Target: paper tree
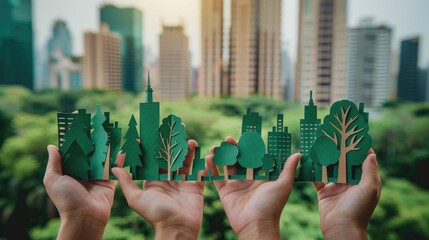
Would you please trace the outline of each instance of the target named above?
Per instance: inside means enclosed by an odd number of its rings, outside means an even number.
[[[229,165],[233,165],[237,162],[238,150],[237,146],[234,145],[228,142],[223,141],[225,142],[222,142],[220,147],[216,147],[214,150],[213,164],[214,163],[219,166],[223,166],[223,169],[224,179],[227,180],[229,179],[228,168]]]
[[[159,132],[158,146],[156,149],[156,154],[160,168],[167,170],[167,180],[170,181],[171,179],[172,172],[176,171],[183,166],[183,162],[188,151],[187,149],[188,145],[186,139],[185,140],[186,135],[184,127],[181,122],[180,118],[174,115],[170,115],[166,118],[164,118],[158,132]]]
[[[92,119],[92,128],[93,130],[91,134],[91,140],[94,145],[94,151],[90,158],[90,179],[103,179],[104,165],[106,158],[108,154],[108,144],[107,146],[108,139],[108,135],[103,126],[104,121],[105,123],[106,117],[102,114],[100,105],[96,105],[96,112]]]
[[[246,168],[246,179],[253,179],[254,172],[254,168],[258,168],[262,166],[262,159],[266,152],[266,148],[263,140],[260,134],[254,131],[249,131],[242,134],[238,142],[238,147],[239,153],[238,158],[238,162],[242,167]]]
[[[110,151],[109,166],[109,179],[112,180],[116,179],[111,170],[114,167],[116,167],[116,157],[118,153],[121,149],[121,137],[122,129],[118,127],[118,122],[115,122],[113,126],[107,130],[109,133],[110,137],[109,138],[110,146],[109,153]]]
[[[347,100],[343,100],[333,104],[330,110],[330,114],[324,118],[324,122],[319,128],[317,134],[317,139],[310,151],[311,158],[316,162],[324,166],[322,174],[322,181],[329,181],[327,168],[331,168],[331,176],[337,166],[337,183],[346,183],[353,179],[353,166],[361,165],[366,155],[372,144],[372,140],[368,133],[369,128],[364,116],[360,113],[355,104]]]
[[[87,155],[83,151],[78,143],[76,139],[73,139],[70,145],[65,152],[65,157],[64,155],[63,160],[62,167],[64,175],[69,175],[73,177],[82,179],[87,180],[89,175],[89,159]]]
[[[142,166],[141,160],[142,151],[141,153],[140,145],[138,141],[139,138],[138,133],[136,127],[137,123],[134,117],[134,115],[132,115],[129,122],[127,131],[124,137],[125,141],[123,146],[122,147],[122,152],[125,153],[124,165],[123,166],[125,167],[130,166],[133,179],[137,179],[136,171],[136,167],[138,166]]]
[[[194,157],[191,172],[191,176],[190,174],[187,178],[187,180],[196,181],[201,181],[201,178],[202,172],[205,168],[205,159],[203,158],[201,158],[201,149],[200,147],[196,147]]]
[[[273,169],[275,164],[275,158],[269,153],[265,153],[267,154],[264,154],[262,161],[263,162],[262,169],[264,171],[264,175],[268,181],[270,174],[270,172],[274,170]]]
[[[89,127],[83,123],[79,118],[75,118],[70,125],[69,129],[64,136],[64,141],[60,148],[60,153],[62,156],[62,162],[63,174],[69,175],[75,177],[83,179],[89,179],[89,155],[94,149],[86,130]]]

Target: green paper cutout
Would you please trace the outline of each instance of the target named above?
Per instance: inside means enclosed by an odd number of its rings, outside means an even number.
[[[274,171],[271,173],[273,178],[277,178],[282,170],[287,158],[291,155],[291,135],[288,131],[288,127],[283,127],[284,119],[284,114],[277,114],[277,126],[273,126],[272,131],[268,132],[268,153],[275,159]]]
[[[275,158],[269,153],[265,153],[262,159],[263,164],[262,165],[262,169],[264,173],[265,179],[268,180],[270,175],[270,172],[274,171],[275,162],[276,162]]]
[[[266,149],[265,144],[260,134],[255,131],[249,131],[242,134],[239,140],[238,145],[239,154],[238,157],[238,163],[243,167],[247,169],[246,174],[246,179],[253,179],[253,172],[254,168],[262,167],[262,159],[265,153],[266,153]]]
[[[298,168],[296,172],[296,182],[304,182],[321,181],[321,166],[320,171],[314,163],[310,156],[310,150],[316,139],[317,131],[320,124],[321,120],[317,118],[317,107],[314,103],[312,96],[312,91],[310,91],[310,96],[309,103],[304,108],[304,118],[300,120],[300,149],[301,159]]]
[[[61,155],[64,155],[64,150],[68,148],[74,139],[76,139],[80,147],[84,153],[85,155],[89,155],[94,149],[88,133],[88,129],[90,129],[89,123],[85,124],[80,118],[75,117],[75,118],[69,127],[63,138],[64,141],[60,147],[60,151]]]
[[[158,130],[160,122],[160,106],[159,102],[153,102],[153,91],[150,84],[150,76],[148,72],[148,82],[146,90],[146,102],[140,104],[140,136],[142,152],[143,166],[141,167],[137,166],[137,179],[154,180],[159,180],[159,173],[158,160],[154,155],[154,151],[158,144]]]
[[[63,159],[62,166],[62,170],[64,175],[69,175],[73,177],[88,180],[89,174],[89,159],[82,149],[80,144],[78,144],[77,139],[73,139],[70,144],[64,152],[65,153]]]
[[[119,152],[121,149],[121,139],[122,129],[118,127],[118,122],[115,122],[112,128],[108,129],[108,130],[110,137],[109,139],[110,147],[109,175],[109,179],[111,180],[115,180],[116,178],[113,174],[111,170],[112,168],[117,166],[116,163],[116,157]]]
[[[195,150],[193,162],[192,164],[191,175],[187,176],[186,180],[195,181],[201,181],[201,174],[203,170],[204,170],[206,165],[205,158],[201,158],[201,149],[200,147],[196,147]]]
[[[351,166],[356,166],[362,163],[367,153],[371,146],[372,141],[368,133],[369,128],[363,112],[363,106],[361,112],[358,109],[355,104],[347,100],[343,100],[334,103],[330,110],[330,114],[325,117],[323,123],[319,128],[317,132],[318,138],[322,137],[326,137],[335,144],[340,154],[339,158],[331,170],[332,175],[337,175],[336,179],[338,183],[349,183],[353,174]],[[317,158],[320,163],[325,166],[332,161],[325,158],[320,159],[320,156],[326,156],[326,154],[320,154],[319,152],[324,150],[314,144],[311,158]],[[322,177],[322,181],[329,181],[325,175],[323,174],[329,171],[323,171]],[[326,145],[326,140],[322,140],[318,143]],[[360,175],[355,177],[360,179]],[[335,154],[332,151],[331,156]]]
[[[104,165],[108,151],[108,135],[103,126],[104,121],[105,122],[106,118],[101,111],[101,106],[97,104],[96,107],[96,113],[92,119],[92,128],[93,130],[91,134],[91,140],[94,145],[94,151],[90,158],[90,179],[103,179],[103,175]]]
[[[213,163],[214,163],[219,166],[223,166],[224,181],[229,179],[228,169],[228,165],[234,165],[237,161],[238,151],[238,147],[228,142],[225,141],[221,143],[220,147],[216,147],[214,150]]]
[[[159,167],[163,169],[167,170],[167,180],[170,181],[173,172],[176,171],[183,166],[183,162],[188,151],[187,149],[188,145],[186,139],[185,140],[186,135],[185,130],[180,118],[174,115],[169,115],[168,117],[163,119],[162,123],[158,130],[159,134],[158,142],[158,146],[156,150],[156,158],[158,159]]]
[[[322,182],[328,182],[327,173],[327,167],[336,163],[337,163],[340,156],[340,152],[338,151],[337,146],[331,139],[325,136],[320,136],[322,137],[317,138],[313,146],[310,151],[310,155],[313,160],[317,163],[321,165],[322,165]]]
[[[127,131],[124,137],[125,141],[123,146],[122,147],[122,152],[126,154],[125,156],[124,163],[124,167],[130,166],[131,171],[132,175],[132,179],[137,179],[136,167],[138,166],[142,167],[141,158],[142,154],[138,140],[139,138],[138,133],[136,128],[137,124],[136,119],[135,121],[134,115],[132,115],[129,122]]]

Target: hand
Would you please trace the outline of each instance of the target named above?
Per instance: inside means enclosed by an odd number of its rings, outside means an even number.
[[[362,177],[360,183],[357,185],[337,184],[333,183],[326,184],[322,183],[313,183],[318,195],[320,219],[320,226],[325,239],[367,239],[367,226],[371,216],[378,202],[380,195],[382,186],[377,164],[376,157],[372,148],[362,166]]]
[[[203,196],[204,182],[177,182],[171,181],[167,182],[155,181],[145,181],[143,185],[143,189],[139,189],[135,182],[131,180],[129,175],[123,168],[113,168],[112,171],[119,181],[122,190],[130,207],[154,226],[156,239],[197,239],[202,223],[204,198]],[[197,145],[196,141],[190,140],[188,143],[188,154],[185,159],[183,168],[179,172],[185,174],[189,172],[194,156],[194,151]],[[121,161],[121,158],[116,161]]]
[[[300,158],[300,154],[294,154],[287,160],[283,170],[276,181],[235,180],[214,182],[227,216],[232,228],[240,239],[280,239],[279,223],[282,210],[286,203],[291,192],[295,174],[295,170]],[[211,155],[206,158],[208,164],[211,169],[214,176],[219,175],[219,170],[212,161],[213,155],[213,146],[211,150]],[[236,145],[238,142],[229,136],[226,141]],[[233,167],[229,169],[229,173],[235,173]]]
[[[66,175],[62,175],[61,158],[59,151],[55,146],[49,144],[48,148],[49,158],[43,182],[49,196],[57,208],[61,219],[61,227],[58,235],[58,239],[102,239],[105,226],[109,218],[114,196],[114,181],[92,181],[78,180]]]

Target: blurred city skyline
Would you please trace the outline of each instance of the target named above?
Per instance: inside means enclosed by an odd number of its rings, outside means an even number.
[[[80,0],[71,1],[35,0],[33,4],[33,30],[35,34],[34,42],[36,50],[42,50],[51,36],[52,27],[56,19],[60,19],[66,22],[71,32],[72,37],[73,55],[83,55],[83,35],[85,31],[96,31],[99,27],[99,7],[104,4],[114,4],[120,6],[131,6],[140,9],[143,13],[143,44],[145,48],[145,58],[150,61],[159,56],[159,35],[162,31],[162,24],[183,24],[185,33],[189,38],[189,48],[192,55],[192,66],[196,67],[200,65],[201,51],[200,39],[201,29],[201,4],[199,0],[170,1],[166,0],[112,0],[108,1],[102,0],[92,0],[88,1]],[[384,24],[389,26],[393,29],[392,50],[398,53],[401,40],[418,35],[421,39],[419,66],[425,68],[429,65],[429,28],[422,23],[429,22],[429,15],[425,13],[429,7],[429,1],[419,0],[408,1],[404,0],[379,0],[375,1],[367,0],[349,0],[347,10],[348,19],[347,23],[348,27],[357,27],[363,18],[372,18],[375,24]],[[282,47],[288,51],[293,63],[296,59],[298,31],[298,0],[283,0],[282,9]],[[224,5],[225,12],[230,12],[229,3]],[[229,20],[225,18],[227,26]],[[145,60],[145,64],[151,63]],[[231,0],[225,0],[226,3]]]

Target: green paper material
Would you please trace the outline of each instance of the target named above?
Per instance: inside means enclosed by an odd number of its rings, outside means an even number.
[[[135,121],[134,115],[132,115],[129,122],[127,131],[124,138],[125,141],[123,146],[122,147],[122,151],[125,155],[124,163],[124,167],[130,166],[131,171],[132,175],[132,179],[137,179],[136,168],[138,166],[142,167],[141,158],[142,154],[138,140],[139,138],[138,133],[136,128],[137,124],[136,119]]]
[[[183,167],[183,162],[188,151],[187,149],[188,145],[186,139],[185,140],[186,135],[184,126],[182,123],[180,118],[174,115],[169,115],[168,117],[163,119],[162,123],[158,130],[159,134],[158,142],[158,146],[155,151],[156,157],[159,161],[158,162],[160,168],[167,170],[167,180],[170,180],[173,172],[178,170],[179,168]]]
[[[277,114],[277,126],[273,126],[272,131],[268,132],[268,152],[274,159],[275,163],[274,168],[275,170],[271,174],[273,178],[278,177],[284,165],[286,160],[291,154],[291,135],[288,131],[288,127],[284,127],[284,114]]]
[[[96,179],[103,180],[104,165],[108,151],[108,135],[103,126],[104,121],[105,122],[106,118],[101,111],[101,106],[97,104],[96,107],[96,112],[92,120],[92,128],[93,130],[91,134],[91,140],[94,145],[94,151],[90,158],[90,179]]]
[[[143,166],[141,167],[137,166],[137,179],[155,180],[159,180],[158,172],[159,170],[158,165],[158,161],[154,154],[154,150],[158,145],[158,130],[160,122],[160,102],[153,102],[153,91],[150,84],[150,77],[148,72],[148,82],[146,90],[146,100],[144,103],[140,103],[140,136],[142,152]]]
[[[357,183],[361,176],[353,173],[353,166],[358,166],[362,164],[372,143],[372,140],[368,133],[369,128],[363,112],[363,105],[360,111],[353,102],[347,100],[343,100],[334,103],[330,110],[330,114],[325,117],[323,123],[319,128],[317,132],[318,139],[324,137],[319,142],[317,139],[310,153],[311,158],[317,159],[317,162],[328,168],[325,172],[322,167],[322,181],[334,181],[340,183]],[[327,142],[330,141],[337,147],[335,152],[333,146]],[[329,151],[331,154],[322,153],[320,151]],[[338,155],[337,150],[339,153],[339,157],[333,160],[332,159]],[[322,144],[322,147],[317,146],[316,144]],[[328,150],[322,148],[328,146]],[[330,156],[328,159],[326,155]]]
[[[264,173],[265,179],[268,180],[270,175],[270,172],[272,172],[274,168],[276,159],[269,153],[265,153],[262,159],[263,165],[262,164],[262,169]]]
[[[300,149],[301,159],[296,174],[295,182],[307,182],[318,181],[315,179],[321,179],[321,169],[315,169],[314,163],[310,156],[310,150],[316,139],[317,130],[321,122],[321,120],[317,118],[317,107],[314,103],[312,96],[312,91],[310,91],[310,96],[309,103],[304,108],[304,118],[300,120]]]
[[[81,118],[78,117],[80,116],[75,116],[74,120],[73,120],[69,126],[69,128],[65,133],[64,135],[62,144],[60,146],[60,152],[63,156],[64,150],[67,149],[74,139],[76,139],[80,147],[84,153],[86,155],[90,154],[94,149],[89,136],[89,131],[90,127],[89,122],[83,122]]]
[[[225,180],[228,180],[229,175],[227,166],[230,165],[234,165],[237,161],[238,151],[238,147],[228,142],[223,141],[220,146],[221,147],[216,147],[214,150],[213,163],[214,163],[219,166],[223,166],[224,172],[223,172]]]
[[[186,180],[193,181],[201,181],[201,174],[203,170],[204,170],[206,165],[205,162],[205,158],[201,158],[201,149],[200,147],[196,147],[195,150],[193,162],[192,164],[191,175],[187,176]]]
[[[262,166],[262,159],[265,153],[266,153],[266,149],[265,144],[261,136],[258,132],[254,131],[250,131],[242,134],[239,140],[238,145],[239,154],[238,157],[238,163],[243,167],[247,169],[246,176],[247,179],[253,179],[253,170]]]
[[[110,158],[109,165],[110,163],[109,174],[109,179],[111,180],[115,180],[116,178],[113,174],[111,170],[112,168],[117,166],[116,163],[116,157],[119,152],[121,149],[121,139],[122,129],[118,127],[118,122],[115,122],[112,128],[109,129],[110,134]]]
[[[89,160],[88,156],[84,153],[77,140],[73,139],[70,144],[67,148],[64,153],[65,153],[63,158],[62,169],[64,175],[69,175],[76,178],[87,180],[89,179]]]

